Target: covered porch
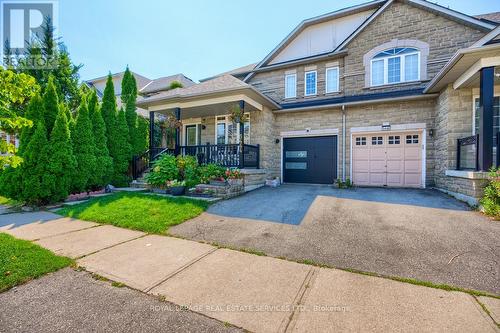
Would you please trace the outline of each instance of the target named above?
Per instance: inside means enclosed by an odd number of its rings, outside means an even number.
[[[224,76],[186,88],[180,88],[154,95],[144,99],[138,105],[149,110],[150,130],[150,150],[139,158],[150,163],[165,153],[176,155],[188,155],[196,157],[200,164],[215,163],[226,167],[249,168],[257,169],[261,168],[260,153],[260,140],[257,129],[261,126],[261,118],[259,114],[265,110],[279,108],[277,104],[250,86],[231,76]],[[155,124],[157,120],[163,120],[169,124],[170,140],[166,139],[165,129],[160,129],[163,133],[158,141],[158,128]],[[238,110],[240,116],[235,117],[234,110]]]

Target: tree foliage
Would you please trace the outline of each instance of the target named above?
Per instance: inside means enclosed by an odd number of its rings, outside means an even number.
[[[81,192],[89,189],[89,180],[96,167],[95,147],[93,131],[89,116],[86,98],[84,96],[83,98],[77,114],[75,125],[75,132],[72,137],[73,149],[76,161],[76,170],[75,175],[73,178],[73,190],[76,192]]]
[[[102,101],[101,112],[106,128],[106,135],[108,139],[108,149],[112,155],[114,150],[113,144],[114,145],[113,139],[112,139],[115,126],[117,113],[116,98],[114,90],[114,86],[111,75],[109,73],[103,95]]]
[[[53,188],[51,190],[51,201],[55,202],[64,200],[69,194],[72,182],[72,176],[75,174],[76,162],[73,151],[68,122],[65,110],[64,108],[60,108],[54,126],[53,130],[50,136],[48,155],[49,160],[48,169],[48,173],[52,179]]]
[[[25,128],[30,128],[33,124],[32,120],[22,117],[19,106],[24,104],[33,96],[38,92],[39,88],[33,77],[23,74],[17,74],[10,70],[5,70],[0,65],[0,130],[15,135]],[[22,161],[20,157],[16,155],[16,151],[15,147],[4,139],[0,139],[0,170],[9,165],[16,168]]]
[[[56,90],[54,82],[54,77],[50,75],[48,81],[43,97],[44,119],[44,124],[46,128],[48,134],[50,134],[54,125],[54,123],[59,111],[59,99]]]
[[[41,36],[34,35],[30,42],[23,57],[19,59],[16,70],[33,76],[38,84],[45,90],[48,84],[50,75],[54,77],[54,83],[59,99],[67,104],[72,109],[77,107],[80,99],[79,86],[79,71],[82,65],[76,65],[72,63],[70,56],[64,44],[60,39],[55,37],[55,29],[48,16],[44,21],[42,28],[43,31]]]
[[[48,163],[49,165],[47,133],[43,122],[38,122],[33,136],[27,146],[23,155],[24,161],[22,165],[22,181],[21,192],[18,197],[27,203],[33,205],[41,205],[46,204],[51,201],[51,189],[55,186],[52,182],[52,178],[48,172]]]
[[[98,103],[95,91],[93,91],[90,96],[88,102],[88,109],[91,110],[90,114],[95,144],[95,152],[96,166],[90,178],[89,183],[90,187],[93,189],[101,188],[109,183],[113,174],[113,161],[109,154],[107,143],[106,130],[105,126]]]
[[[129,180],[127,175],[129,163],[130,153],[131,150],[128,141],[128,129],[126,121],[125,113],[122,108],[118,114],[114,139],[116,147],[112,154],[114,174],[113,179],[113,184],[116,186],[126,186]]]

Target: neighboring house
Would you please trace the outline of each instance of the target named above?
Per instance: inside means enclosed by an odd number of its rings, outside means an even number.
[[[162,91],[166,91],[172,82],[176,81],[181,83],[185,88],[195,84],[193,81],[182,74],[167,76],[152,80],[136,73],[132,72],[136,80],[138,92],[138,102],[145,96],[151,96]],[[106,84],[107,78],[109,76],[103,76],[95,79],[84,81],[90,88],[95,88],[99,98],[102,98]],[[122,105],[121,98],[120,99],[121,93],[122,80],[125,72],[120,72],[112,75],[112,78],[117,99],[117,106],[119,110]],[[148,111],[137,107],[137,113],[145,117],[148,117]]]
[[[163,92],[146,98],[137,104],[148,111],[152,119],[156,113],[172,112],[184,123],[178,138],[178,153],[197,155],[201,161],[217,162],[230,166],[258,166],[269,176],[279,176],[284,182],[332,184],[337,180],[351,179],[355,185],[422,188],[436,187],[472,203],[481,195],[485,174],[477,171],[488,169],[496,164],[496,134],[500,129],[500,86],[499,77],[500,47],[498,12],[474,17],[422,0],[378,0],[304,20],[260,62],[204,80],[200,83],[186,88]],[[236,103],[243,107],[246,114],[243,127],[232,122],[229,113]],[[244,132],[244,151],[239,149],[239,129]]]

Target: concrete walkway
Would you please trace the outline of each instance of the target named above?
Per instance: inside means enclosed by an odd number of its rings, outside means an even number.
[[[498,327],[492,318],[499,318],[500,299],[481,297],[480,301],[489,310],[490,314],[484,311],[476,298],[466,293],[450,292],[332,269],[325,269],[283,260],[214,247],[206,244],[169,237],[154,235],[55,216],[55,219],[16,226],[4,223],[0,230],[20,238],[31,240],[57,253],[76,258],[78,264],[88,270],[146,293],[163,296],[165,300],[205,315],[253,332],[306,332],[361,331],[382,332],[397,331],[442,332],[499,332]],[[14,219],[30,218],[28,214],[24,216],[13,216]]]

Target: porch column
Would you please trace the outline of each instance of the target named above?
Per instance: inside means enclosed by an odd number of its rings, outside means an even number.
[[[479,171],[488,171],[493,165],[492,157],[493,153],[493,118],[494,88],[494,67],[485,67],[480,70],[480,90],[479,113],[479,150],[478,148]]]
[[[150,161],[152,161],[154,157],[154,128],[155,128],[154,124],[155,120],[155,116],[153,111],[150,111],[149,116],[149,147]]]
[[[240,123],[239,127],[240,135],[240,159],[239,168],[242,169],[245,167],[244,154],[244,119],[242,114],[242,118],[240,118]],[[239,102],[239,107],[243,114],[244,112],[245,104],[245,101],[241,100]]]
[[[175,153],[174,153],[176,156],[180,154],[180,145],[181,141],[180,138],[181,132],[180,128],[176,126],[175,143]],[[181,117],[181,109],[179,108],[175,108],[175,112],[174,110],[176,120],[179,122]]]

